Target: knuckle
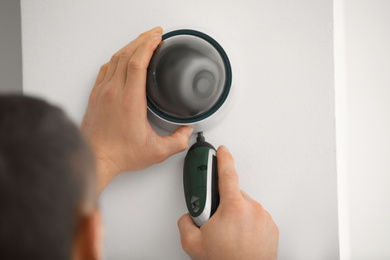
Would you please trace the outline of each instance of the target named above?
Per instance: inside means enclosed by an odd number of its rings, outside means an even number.
[[[145,68],[143,67],[145,67],[143,63],[140,59],[136,58],[133,57],[129,62],[129,69],[132,70],[140,70]]]
[[[225,172],[225,179],[229,181],[239,182],[239,178],[235,170],[236,169],[226,169]]]
[[[139,34],[138,38],[142,38],[147,36],[147,32],[142,32],[144,33]]]
[[[105,100],[110,101],[114,99],[115,95],[115,88],[114,88],[110,86],[109,86],[107,87],[103,90],[103,91],[102,95]]]
[[[112,56],[110,60],[112,62],[114,62],[118,60],[120,56],[120,53],[116,53],[113,55]]]
[[[152,55],[156,47],[156,38],[149,38],[142,43],[140,47],[144,53],[149,54],[147,55]]]
[[[144,44],[146,48],[150,53],[154,51],[155,47],[155,38],[151,38],[147,40]]]
[[[243,198],[251,198],[249,196],[245,191],[241,190],[240,191]]]
[[[254,214],[257,216],[260,216],[265,214],[265,211],[263,207],[260,203],[256,202],[254,202],[253,205]]]
[[[120,55],[119,59],[127,59],[131,58],[131,54],[126,51],[123,51]]]
[[[93,107],[96,106],[97,100],[96,94],[96,90],[94,89],[93,89],[89,97],[88,104],[88,105]]]
[[[101,72],[105,71],[108,67],[108,63],[103,64],[100,68],[100,72]]]
[[[258,210],[264,212],[265,212],[265,210],[263,206],[259,202],[255,201],[254,203],[254,207]]]

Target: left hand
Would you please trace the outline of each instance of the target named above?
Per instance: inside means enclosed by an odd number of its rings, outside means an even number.
[[[155,49],[161,41],[162,28],[158,27],[142,34],[113,55],[110,61],[102,66],[90,95],[88,107],[82,122],[82,130],[89,141],[97,160],[99,191],[101,192],[108,183],[120,172],[139,170],[163,161],[173,154],[183,151],[188,147],[188,142],[193,130],[191,126],[182,126],[169,136],[159,136],[150,125],[147,119],[146,78],[148,65]]]

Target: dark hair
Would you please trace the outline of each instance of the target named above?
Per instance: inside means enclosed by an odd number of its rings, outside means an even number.
[[[78,129],[65,115],[60,109],[38,99],[20,96],[0,96],[0,259],[71,259],[73,243],[80,219],[80,208],[85,201],[96,203],[96,179],[92,154]]]

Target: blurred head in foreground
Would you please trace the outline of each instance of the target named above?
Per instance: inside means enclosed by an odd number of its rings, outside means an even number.
[[[20,96],[0,96],[0,259],[96,259],[100,257],[102,239],[101,232],[102,226],[100,213],[97,207],[97,189],[94,159],[92,153],[79,130],[60,109],[38,99]]]

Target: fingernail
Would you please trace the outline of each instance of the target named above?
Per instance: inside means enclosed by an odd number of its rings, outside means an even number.
[[[160,33],[156,33],[152,35],[151,34],[150,38],[155,38],[161,36],[161,34]]]
[[[192,126],[189,126],[188,132],[188,136],[191,136],[193,132],[193,130],[194,130]]]
[[[229,152],[229,150],[226,146],[222,145],[221,144],[220,148],[228,152]]]

